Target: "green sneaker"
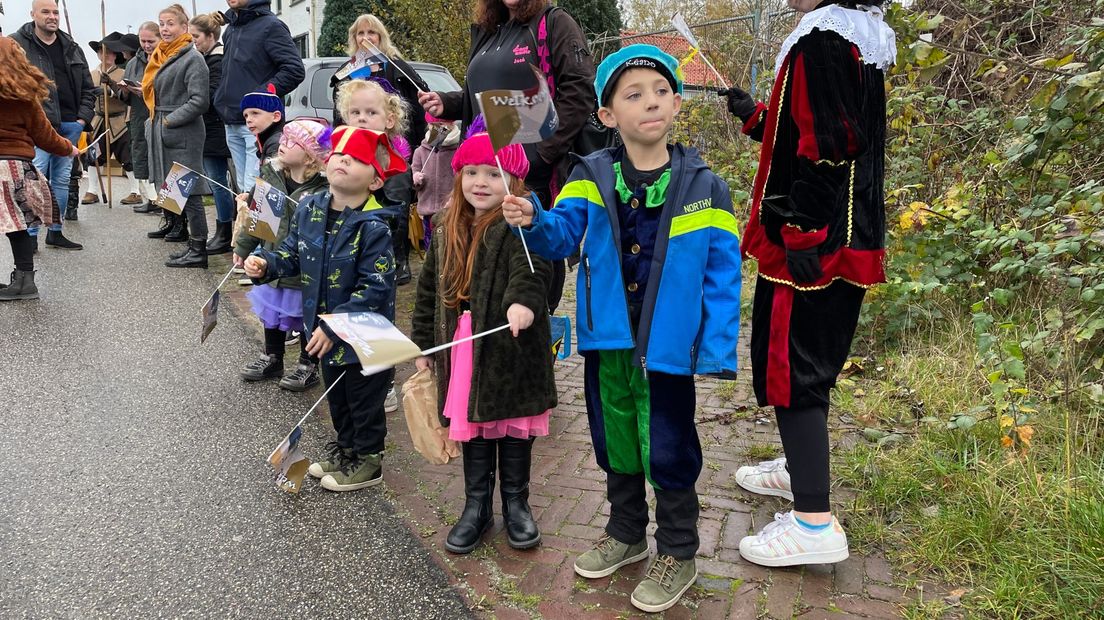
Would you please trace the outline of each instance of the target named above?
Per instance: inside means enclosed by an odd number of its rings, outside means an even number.
[[[623,566],[646,559],[649,555],[649,551],[646,538],[632,545],[618,541],[605,533],[596,543],[594,549],[584,553],[577,558],[574,564],[574,569],[577,574],[586,578],[598,578],[610,575]]]
[[[383,481],[382,468],[382,453],[362,454],[349,455],[339,471],[328,474],[322,478],[321,485],[328,490],[341,492],[357,490],[377,485]]]
[[[312,463],[308,469],[308,473],[315,478],[320,479],[329,474],[335,473],[339,472],[343,464],[347,459],[345,452],[336,442],[330,442],[326,444],[326,450],[328,457],[324,460]]]
[[[631,602],[637,608],[650,613],[661,612],[675,605],[682,595],[695,581],[698,574],[694,559],[680,561],[669,555],[658,555],[651,565],[645,578],[634,590],[631,596]]]

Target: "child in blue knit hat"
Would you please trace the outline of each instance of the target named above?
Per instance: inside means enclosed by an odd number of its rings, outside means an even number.
[[[657,556],[631,597],[633,605],[649,613],[669,609],[695,581],[699,507],[695,484],[702,468],[702,454],[694,419],[696,408],[694,374],[734,378],[740,309],[741,263],[736,221],[727,184],[711,171],[693,148],[666,142],[681,104],[681,74],[677,60],[652,45],[631,45],[606,58],[597,69],[595,88],[600,104],[600,121],[619,130],[625,144],[581,158],[550,212],[524,198],[507,196],[502,209],[508,224],[522,227],[530,250],[550,260],[566,259],[583,241],[577,299],[577,334],[585,365],[584,388],[596,460],[607,476],[607,496],[612,508],[605,532],[593,549],[575,559],[575,572],[586,578],[606,577],[621,567],[648,558],[646,483],[655,490]]]
[[[266,91],[248,93],[242,98],[241,109],[247,129],[257,138],[257,148],[259,167],[263,167],[267,160],[277,155],[279,148],[279,144],[285,122],[284,115],[285,111],[283,99],[277,95],[274,84],[269,84]],[[251,179],[247,177],[246,184],[250,184]]]

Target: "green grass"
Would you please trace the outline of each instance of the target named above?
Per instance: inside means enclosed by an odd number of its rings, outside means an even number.
[[[540,595],[527,595],[521,592],[518,588],[516,582],[508,579],[503,579],[496,584],[496,588],[508,602],[519,608],[527,610],[534,610],[539,606],[543,599]]]
[[[765,461],[774,459],[779,456],[780,450],[778,446],[770,444],[753,444],[746,447],[743,454],[750,460],[755,461]]]
[[[1036,433],[1026,454],[1003,447],[997,419],[983,417],[968,431],[946,429],[944,425],[916,422],[921,415],[944,419],[978,404],[987,386],[974,367],[971,340],[949,341],[947,346],[929,345],[884,359],[884,370],[858,382],[867,394],[857,399],[844,388],[834,396],[834,404],[866,425],[904,432],[907,438],[891,450],[864,443],[840,456],[833,470],[845,484],[859,491],[849,511],[848,533],[856,548],[882,546],[899,564],[953,586],[970,588],[961,604],[972,617],[1104,617],[1104,467],[1100,455],[1104,442],[1096,412],[1069,412],[1056,402],[1048,403],[1031,421]],[[909,618],[939,617],[943,607],[937,600],[905,609]]]

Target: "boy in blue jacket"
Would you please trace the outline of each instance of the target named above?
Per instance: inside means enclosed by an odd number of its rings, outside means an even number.
[[[619,129],[625,146],[599,151],[579,160],[551,212],[523,198],[507,196],[502,212],[510,225],[520,226],[531,250],[550,260],[566,258],[584,239],[578,285],[577,328],[580,349],[585,360],[585,389],[589,421],[597,462],[607,474],[607,494],[612,507],[605,535],[575,562],[575,572],[586,578],[606,577],[621,567],[649,557],[645,533],[648,521],[645,480],[655,489],[658,554],[645,577],[632,594],[632,604],[646,612],[658,612],[673,606],[696,578],[698,499],[694,486],[703,462],[694,420],[696,407],[694,373],[734,377],[740,308],[741,264],[736,221],[727,184],[708,169],[695,150],[666,140],[681,105],[682,80],[676,59],[651,45],[631,45],[606,58],[597,70],[596,85],[602,123]]]
[[[246,273],[256,284],[299,275],[302,280],[304,329],[312,333],[306,351],[321,360],[322,379],[329,387],[341,378],[341,384],[329,392],[328,401],[337,439],[328,446],[329,458],[311,465],[308,473],[320,479],[323,487],[333,491],[352,491],[382,483],[382,460],[386,430],[384,401],[393,377],[393,369],[364,377],[354,352],[317,319],[321,313],[376,312],[393,321],[395,316],[395,267],[389,227],[379,216],[381,207],[372,194],[382,186],[385,179],[407,170],[404,159],[393,150],[385,134],[366,129],[342,127],[332,133],[333,150],[326,167],[330,190],[301,199],[288,235],[275,253],[260,248],[243,263]]]

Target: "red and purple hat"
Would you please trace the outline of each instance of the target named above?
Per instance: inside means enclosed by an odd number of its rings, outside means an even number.
[[[386,134],[369,129],[346,126],[342,126],[333,131],[332,138],[333,149],[332,155],[344,154],[375,168],[379,176],[384,180],[406,171],[408,167],[401,155],[395,150]],[[389,161],[379,161],[378,152],[381,146],[385,148]]]

